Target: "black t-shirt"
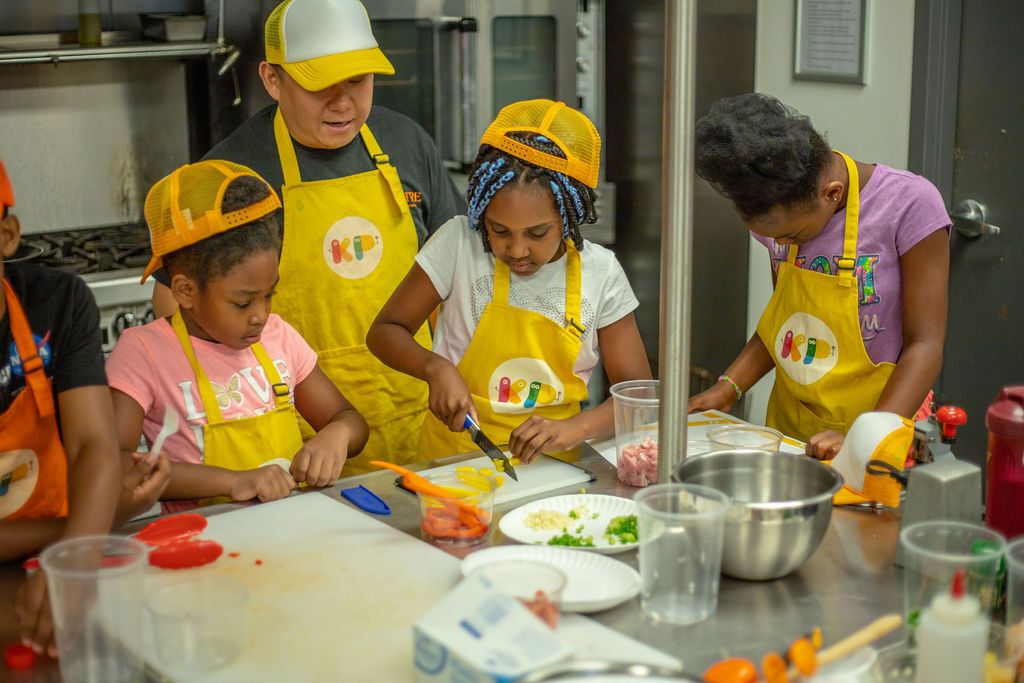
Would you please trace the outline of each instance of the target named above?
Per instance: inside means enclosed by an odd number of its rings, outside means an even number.
[[[12,263],[4,265],[4,275],[14,290],[26,315],[48,377],[51,381],[55,402],[58,394],[78,387],[106,385],[98,309],[90,289],[78,276],[31,264]],[[25,387],[24,375],[10,329],[9,317],[6,313],[0,320],[0,413],[6,412],[12,402]]]
[[[457,190],[444,165],[434,142],[423,128],[405,115],[380,106],[373,106],[367,120],[367,124],[381,148],[398,172],[421,246],[429,235],[454,216],[466,213],[466,200]],[[205,155],[203,159],[222,159],[247,166],[259,174],[280,194],[284,181],[273,126],[277,105],[273,103],[251,117]],[[336,179],[373,170],[374,164],[361,137],[357,136],[351,143],[339,149],[331,150],[310,148],[293,141],[302,182]],[[167,286],[168,280],[164,270],[160,268],[153,276]]]

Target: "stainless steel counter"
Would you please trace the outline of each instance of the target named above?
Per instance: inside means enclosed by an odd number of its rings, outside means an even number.
[[[898,535],[898,516],[892,513],[837,509],[821,547],[800,570],[782,579],[764,583],[738,581],[722,577],[717,615],[702,623],[685,627],[655,623],[643,616],[637,598],[611,610],[590,616],[603,624],[681,659],[687,671],[699,675],[709,664],[727,656],[749,656],[757,662],[766,651],[784,649],[796,636],[821,626],[826,643],[839,639],[884,613],[902,611],[902,570],[891,566]],[[334,487],[306,495],[327,495],[348,506],[338,493],[343,488],[362,484],[383,498],[392,509],[392,516],[378,518],[403,532],[418,536],[419,514],[415,497],[395,486],[392,472],[379,472],[341,480]],[[587,491],[630,497],[636,490],[617,481],[614,468],[591,447],[584,445],[564,458],[593,472],[597,478]],[[14,594],[24,576],[19,563],[0,564],[0,599],[6,607],[0,615],[0,646],[18,641],[18,633],[13,613]],[[9,671],[0,663],[0,679],[14,683],[41,683],[60,680],[56,665],[41,658],[33,670],[20,675]],[[521,500],[495,508],[496,522],[502,514],[528,501]],[[216,514],[244,506],[226,505],[203,509],[204,514]],[[508,543],[495,524],[490,544],[497,545]],[[636,551],[614,556],[636,568]],[[578,491],[578,485],[566,491],[544,493],[537,498]],[[469,456],[440,460],[428,466],[443,464]],[[137,522],[123,529],[128,533],[143,525]],[[487,547],[481,544],[461,554]]]

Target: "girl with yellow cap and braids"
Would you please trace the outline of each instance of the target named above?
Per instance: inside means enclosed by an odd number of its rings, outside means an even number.
[[[568,449],[589,438],[610,435],[614,426],[610,401],[581,414],[580,403],[587,399],[587,381],[601,358],[610,382],[652,377],[633,312],[639,304],[613,252],[584,239],[579,227],[596,221],[594,194],[599,171],[600,139],[592,123],[582,114],[557,101],[531,100],[506,106],[486,131],[469,179],[467,216],[457,216],[444,224],[417,255],[415,264],[378,315],[369,332],[366,344],[385,364],[429,383],[429,408],[436,419],[427,419],[420,440],[420,457],[436,457],[475,449],[463,426],[467,414],[472,415],[485,433],[498,443],[508,442],[511,453],[528,463],[542,452]],[[440,303],[441,307],[432,352],[416,343],[413,334]]]

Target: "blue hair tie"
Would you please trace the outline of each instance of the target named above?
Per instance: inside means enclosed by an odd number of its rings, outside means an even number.
[[[495,180],[481,197],[470,204],[468,214],[471,229],[475,230],[479,230],[483,215],[487,207],[496,193],[515,177],[515,173],[509,170]]]
[[[474,172],[473,177],[476,181],[477,185],[473,196],[468,198],[468,203],[471,205],[478,202],[482,193],[486,190],[487,185],[496,172],[505,164],[505,158],[499,158],[494,160],[482,163]]]
[[[549,181],[549,184],[555,197],[559,212],[562,219],[563,227],[562,235],[564,239],[569,239],[569,223],[562,191],[558,184],[554,181]]]

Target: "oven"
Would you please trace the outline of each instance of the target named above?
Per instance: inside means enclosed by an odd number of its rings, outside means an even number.
[[[603,61],[604,0],[391,0],[365,3],[377,41],[396,69],[395,76],[376,76],[374,102],[407,115],[422,126],[436,142],[459,187],[466,187],[465,173],[474,160],[483,131],[503,106],[520,100],[542,98],[562,101],[587,113],[604,137],[604,66]],[[595,197],[600,222],[586,227],[586,238],[601,244],[614,244],[615,186],[605,181],[603,169]]]
[[[10,262],[28,262],[76,274],[84,280],[91,290],[99,309],[103,351],[108,354],[126,328],[141,325],[154,319],[151,301],[153,282],[151,278],[143,285],[139,285],[139,279],[150,257],[149,235],[145,225],[117,225],[111,226],[40,233],[27,233],[22,235],[20,245]]]
[[[517,100],[540,98],[560,100],[576,106],[576,46],[577,0],[393,0],[365,3],[379,44],[396,68],[395,77],[376,77],[375,102],[412,117],[435,139],[446,162],[454,169],[465,170],[475,157],[483,131],[500,108]]]

